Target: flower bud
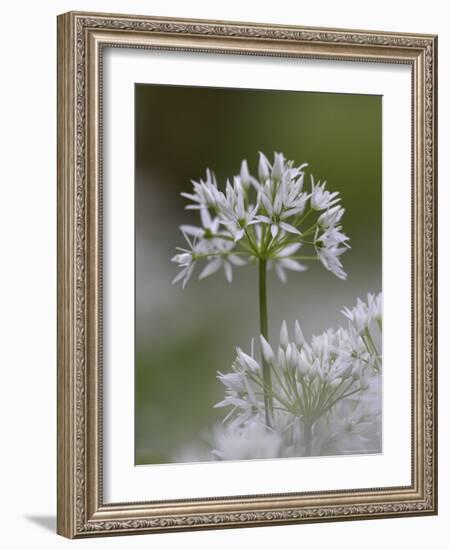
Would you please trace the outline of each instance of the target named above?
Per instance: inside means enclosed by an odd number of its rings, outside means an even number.
[[[269,163],[267,159],[264,154],[260,152],[259,155],[259,164],[258,169],[259,179],[261,183],[263,183],[269,178],[270,174],[270,168]]]
[[[289,343],[288,329],[286,323],[285,319],[282,323],[281,327],[280,336],[280,343],[281,347],[285,350],[287,347]]]
[[[246,160],[243,160],[241,164],[240,174],[240,178],[241,184],[245,190],[248,188],[250,184],[251,178],[249,171],[248,164]]]
[[[298,369],[301,376],[307,376],[310,374],[311,370],[310,365],[303,351],[299,353],[298,358]]]
[[[240,363],[243,368],[246,368],[254,372],[255,372],[260,369],[260,366],[258,362],[252,357],[245,353],[239,348],[238,347],[237,352]]]
[[[286,358],[288,363],[291,367],[295,369],[299,368],[299,352],[295,344],[288,344],[286,352]]]
[[[275,153],[275,159],[273,164],[272,173],[272,179],[275,180],[279,181],[281,179],[283,170],[284,160],[282,153]]]
[[[305,340],[299,323],[296,319],[294,327],[294,333],[295,341],[298,347],[301,348],[304,344]]]
[[[274,358],[274,354],[272,349],[270,345],[264,337],[263,335],[260,335],[261,346],[262,356],[265,362],[270,364],[273,363]]]

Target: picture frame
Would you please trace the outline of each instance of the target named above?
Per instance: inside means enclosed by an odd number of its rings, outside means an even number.
[[[336,29],[76,12],[58,16],[58,455],[57,533],[70,538],[332,521],[430,515],[437,514],[437,164],[437,36],[430,35]],[[330,485],[318,490],[274,490],[261,480],[260,489],[242,494],[212,494],[186,497],[180,484],[185,472],[174,478],[166,497],[154,497],[151,485],[144,485],[147,497],[108,501],[104,497],[107,485],[114,476],[113,468],[106,464],[111,447],[103,443],[108,431],[120,428],[110,419],[111,407],[104,405],[108,389],[104,383],[111,354],[105,347],[104,330],[113,289],[103,287],[108,275],[104,257],[104,242],[111,246],[108,231],[121,220],[110,215],[105,225],[105,174],[111,175],[104,154],[104,96],[106,89],[104,58],[106,50],[125,51],[131,56],[148,52],[170,52],[174,58],[184,53],[200,54],[207,59],[233,56],[241,60],[266,59],[274,67],[282,60],[323,61],[338,73],[343,62],[361,69],[364,64],[394,68],[400,66],[409,69],[409,129],[411,140],[404,145],[410,160],[408,186],[411,200],[397,206],[412,223],[403,230],[409,235],[410,247],[403,246],[411,261],[405,263],[410,285],[410,309],[397,311],[408,327],[411,349],[401,350],[408,376],[410,447],[404,449],[410,470],[410,483],[380,485],[358,482],[351,489]],[[122,364],[121,368],[133,373],[133,364]],[[206,465],[198,463],[196,472],[206,471]],[[164,477],[160,468],[155,475]],[[125,428],[133,433],[133,425]]]

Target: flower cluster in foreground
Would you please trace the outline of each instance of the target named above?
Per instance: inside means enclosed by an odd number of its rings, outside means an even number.
[[[348,319],[347,327],[328,330],[306,342],[297,320],[290,336],[285,321],[280,331],[278,349],[274,350],[264,337],[260,335],[259,358],[255,355],[254,344],[249,354],[238,348],[231,372],[217,375],[225,388],[225,398],[215,407],[229,407],[230,411],[224,419],[222,429],[216,432],[214,456],[219,459],[244,458],[251,453],[248,449],[253,448],[252,458],[302,456],[380,451],[381,389],[381,332],[382,296],[368,294],[366,302],[359,300],[353,309],[344,308],[343,313]],[[262,375],[262,359],[271,366],[272,378],[271,388],[267,388]],[[267,391],[272,402],[270,425],[266,424],[266,407],[264,396]]]
[[[343,232],[340,223],[344,213],[338,192],[326,190],[326,182],[315,181],[311,174],[308,178],[310,185],[305,185],[307,163],[296,166],[293,161],[286,160],[282,153],[275,153],[273,164],[260,152],[257,178],[250,173],[246,159],[241,162],[240,173],[227,181],[224,189],[220,190],[214,173],[207,168],[205,180],[192,181],[193,189],[191,193],[181,193],[190,202],[185,208],[199,211],[201,225],[184,225],[180,227],[187,245],[178,248],[178,252],[172,259],[180,269],[173,282],[182,281],[184,287],[198,263],[204,263],[198,278],[204,278],[223,269],[227,280],[231,283],[233,267],[242,266],[252,261],[265,261],[268,267],[273,267],[281,281],[286,282],[286,271],[304,271],[307,267],[304,262],[318,260],[328,270],[341,279],[347,279],[340,257],[349,247],[348,238]]]

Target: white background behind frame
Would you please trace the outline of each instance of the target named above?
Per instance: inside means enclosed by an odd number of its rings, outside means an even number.
[[[105,503],[279,493],[410,485],[411,427],[411,156],[411,70],[409,65],[363,62],[349,62],[286,58],[160,51],[113,47],[103,49],[103,109],[104,293],[104,356],[103,376],[104,420],[103,443],[104,476],[103,485]],[[134,83],[292,90],[382,95],[383,221],[384,360],[383,415],[383,433],[384,451],[382,455],[309,458],[134,466],[134,121]]]
[[[2,118],[0,141],[3,151],[9,151],[2,158],[2,204],[12,206],[3,208],[0,224],[2,239],[3,265],[14,265],[14,269],[2,269],[0,281],[4,290],[0,328],[3,336],[0,351],[4,392],[0,404],[5,450],[0,457],[2,489],[0,512],[5,529],[1,538],[7,548],[31,547],[39,550],[92,549],[147,549],[151,545],[156,549],[215,550],[272,550],[282,545],[350,550],[390,548],[395,539],[407,550],[441,549],[449,535],[449,469],[441,467],[439,473],[439,515],[388,520],[383,519],[341,522],[174,533],[70,541],[55,535],[56,497],[56,162],[56,23],[56,15],[72,9],[108,12],[272,23],[439,34],[439,98],[449,97],[449,33],[446,4],[438,0],[395,2],[378,0],[372,10],[358,0],[319,0],[307,3],[296,3],[289,0],[259,1],[256,11],[253,2],[196,0],[153,0],[147,4],[137,0],[46,0],[38,2],[19,1],[1,6],[6,24],[0,35],[3,57],[4,74],[13,76],[14,84],[0,87]],[[438,293],[440,308],[439,331],[442,336],[439,343],[440,365],[449,364],[449,285],[441,284]],[[449,235],[449,216],[440,215],[439,268],[441,282],[449,279],[449,252],[445,235]],[[443,99],[439,103],[439,147],[444,153],[449,147],[449,102]],[[439,372],[440,397],[438,404],[441,427],[449,420],[449,402],[444,393],[449,386],[449,369],[441,368]],[[439,161],[439,180],[449,182],[449,155],[441,154]],[[440,437],[439,460],[442,465],[449,463],[449,437]],[[449,185],[440,185],[439,203],[444,214],[449,203]],[[27,40],[17,40],[17,23],[20,19],[20,33]],[[30,82],[40,83],[33,87],[31,101]],[[14,389],[21,386],[20,399]],[[30,273],[30,265],[39,267]],[[20,204],[21,216],[16,214]]]

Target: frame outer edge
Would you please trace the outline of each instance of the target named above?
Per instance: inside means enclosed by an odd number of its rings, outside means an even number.
[[[436,236],[437,132],[436,118],[437,96],[437,37],[429,35],[412,35],[338,29],[313,29],[248,23],[203,21],[80,12],[69,12],[58,17],[58,493],[57,533],[69,538],[198,529],[223,528],[341,520],[437,514],[436,368],[437,310]],[[427,423],[422,415],[423,451],[426,461],[418,460],[424,494],[403,503],[396,501],[367,504],[356,503],[351,506],[340,504],[302,509],[262,509],[251,512],[236,511],[200,514],[171,514],[154,517],[132,518],[123,510],[115,517],[95,518],[96,508],[102,505],[98,474],[91,471],[98,458],[96,414],[97,395],[92,395],[92,383],[96,387],[99,381],[95,374],[97,348],[89,344],[96,338],[94,293],[90,292],[95,272],[90,240],[96,237],[95,205],[87,202],[96,197],[92,180],[98,175],[90,171],[90,147],[97,133],[85,125],[91,123],[92,106],[86,98],[92,75],[86,68],[87,30],[94,29],[122,33],[125,29],[138,34],[142,31],[174,37],[186,35],[195,40],[210,35],[224,38],[236,38],[249,46],[253,40],[288,44],[291,40],[309,44],[329,43],[334,47],[343,44],[371,46],[377,50],[390,48],[395,59],[413,51],[425,64],[422,84],[417,91],[424,118],[424,132],[420,130],[421,139],[419,169],[423,177],[423,209],[425,262],[423,291],[426,295],[424,344],[429,348],[420,352],[425,356],[426,390],[420,405],[427,410]]]
[[[72,44],[74,36],[73,21],[71,14],[64,14],[57,17],[57,119],[57,273],[57,438],[57,534],[73,539],[76,531],[75,510],[75,463],[76,429],[73,415],[75,383],[75,351],[76,341],[73,330],[74,324],[74,227],[75,213],[74,208],[75,174],[73,165],[75,143],[74,134],[75,96],[73,86],[74,58]]]
[[[433,270],[432,274],[433,292],[432,296],[433,312],[432,324],[433,330],[433,408],[432,412],[433,416],[433,505],[434,515],[438,515],[439,510],[438,455],[439,444],[438,435],[438,333],[438,35],[434,35],[432,40],[433,44],[432,57],[433,64],[432,111],[432,151],[433,155],[432,159],[433,177],[432,183],[433,209],[433,231],[432,235],[433,249]]]

